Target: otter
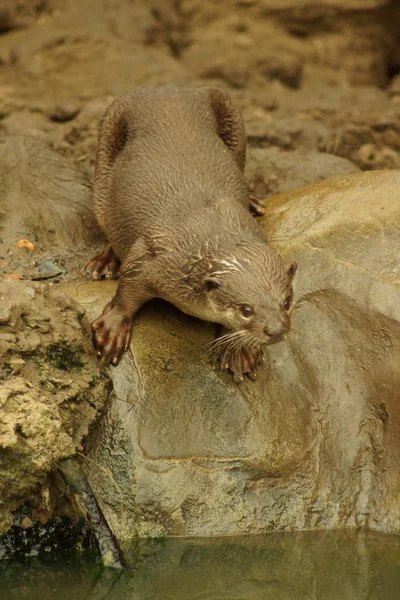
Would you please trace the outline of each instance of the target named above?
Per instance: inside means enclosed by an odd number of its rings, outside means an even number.
[[[255,380],[265,346],[282,340],[289,331],[293,301],[292,282],[297,269],[296,262],[287,267],[278,252],[270,247],[254,216],[264,214],[262,203],[247,192],[243,175],[246,157],[246,137],[241,111],[228,94],[218,88],[182,88],[167,86],[158,88],[137,88],[116,99],[105,112],[100,127],[94,179],[94,207],[97,220],[109,243],[106,249],[92,258],[86,266],[86,274],[93,279],[119,277],[116,294],[92,325],[94,345],[103,361],[116,365],[130,344],[133,318],[144,303],[157,297],[168,301],[185,313],[218,325],[215,346],[222,368],[231,370],[237,383],[245,376]]]

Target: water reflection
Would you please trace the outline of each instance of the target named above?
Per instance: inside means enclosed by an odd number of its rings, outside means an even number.
[[[33,563],[0,565],[0,599],[5,600],[44,600],[56,598],[60,600],[322,600],[397,600],[400,596],[400,537],[369,534],[355,534],[315,532],[271,535],[229,539],[142,541],[135,544],[126,552],[131,568],[119,574],[94,568],[89,564],[75,561],[53,564]]]

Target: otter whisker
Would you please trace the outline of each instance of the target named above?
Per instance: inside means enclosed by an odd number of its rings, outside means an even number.
[[[240,339],[235,339],[228,343],[220,349],[220,353],[218,354],[227,354],[225,353],[236,351],[236,350],[241,348],[244,342]]]
[[[248,332],[243,332],[243,335],[239,338],[238,339],[233,341],[229,348],[229,350],[235,351],[235,353],[238,353],[244,346],[248,345],[248,342],[249,336]]]
[[[256,349],[261,349],[265,344],[264,340],[261,342],[259,338],[256,334],[252,334],[251,338],[249,340],[248,344],[251,348]]]
[[[240,331],[229,331],[229,332],[225,334],[219,338],[218,339],[224,340],[228,340],[228,339],[237,337],[238,335],[240,336],[242,332]]]
[[[250,338],[249,341],[249,345],[252,346],[258,346],[262,345],[257,335],[253,333]]]
[[[223,342],[235,337],[242,335],[244,333],[240,330],[238,331],[230,331],[225,334],[224,335],[217,338],[211,343],[215,344],[213,343]]]
[[[230,340],[232,347],[240,346],[246,343],[247,335],[246,331],[240,330],[240,331],[236,333],[240,334]]]
[[[218,337],[217,339],[220,340],[220,339],[224,339],[228,337],[233,335],[237,335],[238,331],[230,330],[228,332],[223,335]]]
[[[243,331],[234,332],[236,331],[231,331],[212,342],[211,346],[213,350],[217,351],[217,358],[222,355],[226,353],[229,349],[235,346],[240,343],[244,333]]]
[[[218,356],[222,357],[222,359],[228,354],[232,354],[237,355],[240,351],[244,344],[244,340],[238,339],[235,341],[233,341],[229,344],[220,349]]]
[[[231,331],[226,334],[216,339],[211,341],[208,345],[215,349],[228,343],[230,340],[235,339],[239,336],[237,335],[241,333],[239,332],[238,332]]]

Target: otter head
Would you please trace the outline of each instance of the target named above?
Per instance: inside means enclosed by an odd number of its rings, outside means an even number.
[[[238,345],[262,346],[280,341],[290,331],[293,294],[292,282],[297,269],[296,262],[287,267],[280,255],[265,244],[257,244],[255,247],[244,249],[233,257],[213,261],[203,280],[203,290],[215,321],[238,333],[237,339]]]

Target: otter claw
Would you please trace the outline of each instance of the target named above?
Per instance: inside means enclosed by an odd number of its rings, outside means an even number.
[[[132,317],[127,316],[116,306],[108,305],[102,315],[97,320],[92,323],[93,341],[97,354],[105,364],[109,363],[114,366],[118,364],[123,353],[128,347],[131,339]]]
[[[246,375],[252,380],[257,379],[257,370],[258,366],[261,362],[262,356],[262,350],[260,347],[248,346],[244,346],[239,350],[232,349],[228,346],[220,352],[217,360],[219,360],[221,370],[230,370],[233,375],[235,383],[240,384]],[[217,327],[216,334],[216,340],[223,338],[230,333],[229,329],[221,325]]]
[[[256,197],[256,196],[249,194],[248,198],[250,211],[255,215],[258,216],[263,216],[265,213],[264,206],[264,202]]]
[[[107,246],[104,250],[93,257],[85,266],[85,275],[95,281],[100,280],[103,276],[107,279],[116,279],[119,275],[120,262],[110,246]]]

